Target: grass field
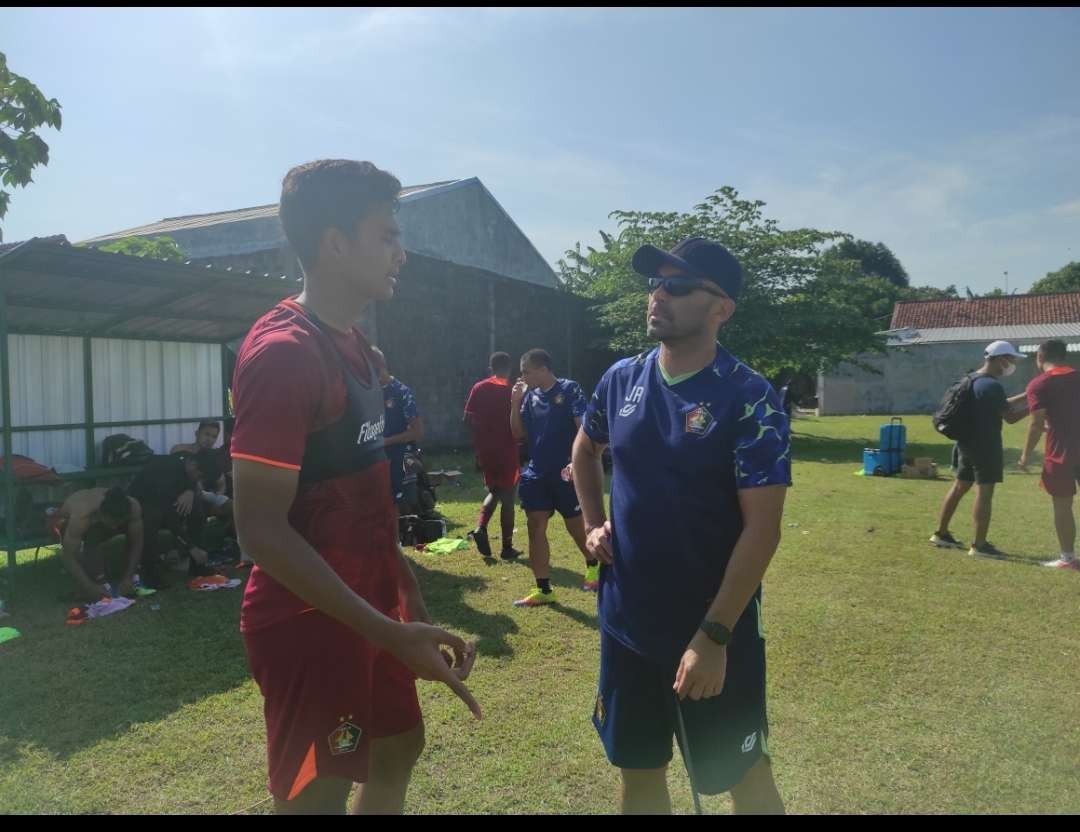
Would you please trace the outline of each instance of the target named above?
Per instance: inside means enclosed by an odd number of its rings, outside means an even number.
[[[927,544],[948,482],[855,477],[863,446],[875,445],[880,417],[798,418],[793,477],[784,522],[784,540],[765,580],[772,754],[779,787],[790,813],[1080,812],[1080,575],[1010,562],[983,561]],[[261,697],[249,677],[237,626],[240,590],[201,594],[174,588],[117,616],[74,628],[64,626],[66,580],[56,556],[21,555],[11,616],[0,625],[19,627],[23,637],[0,646],[0,812],[25,812],[267,812]],[[474,550],[445,556],[411,555],[436,622],[479,641],[480,656],[469,684],[486,711],[476,723],[448,690],[421,684],[428,740],[411,787],[407,810],[418,813],[609,813],[617,806],[618,773],[609,767],[590,723],[597,675],[598,637],[593,596],[578,590],[584,564],[563,530],[553,534],[553,580],[563,600],[559,607],[518,610],[510,605],[532,585],[525,563],[486,565]],[[989,540],[1007,552],[1035,561],[1056,554],[1049,499],[1038,489],[1037,475],[1010,471],[997,493]],[[459,537],[473,525],[483,488],[465,453],[434,459],[467,471],[464,488],[440,488],[441,508]],[[947,465],[949,450],[922,416],[907,418],[911,451]],[[677,758],[668,775],[677,812],[692,809],[685,776]],[[966,542],[971,538],[971,496],[962,505],[952,530]],[[1026,423],[1006,428],[1007,466],[1015,461]],[[727,798],[705,798],[707,812],[726,812]],[[524,548],[524,518],[519,516],[518,548]]]

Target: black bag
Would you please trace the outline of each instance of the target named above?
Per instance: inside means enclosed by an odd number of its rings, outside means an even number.
[[[147,462],[154,456],[154,452],[144,441],[136,439],[125,434],[116,434],[105,438],[102,442],[102,465],[107,467],[140,465]]]
[[[406,515],[399,517],[399,542],[403,547],[432,542],[446,536],[446,525],[443,519],[426,518],[415,515]]]
[[[967,374],[954,383],[946,392],[937,410],[931,418],[936,430],[946,437],[955,441],[964,441],[972,435],[974,428],[974,403],[975,399],[973,386],[976,374]]]

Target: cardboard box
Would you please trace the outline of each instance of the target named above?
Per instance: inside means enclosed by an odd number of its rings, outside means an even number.
[[[914,479],[937,479],[937,467],[936,463],[929,461],[927,466],[921,467],[914,465],[903,465],[900,474],[901,478]]]

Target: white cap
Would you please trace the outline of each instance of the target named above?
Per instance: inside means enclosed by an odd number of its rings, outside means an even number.
[[[1027,357],[1019,352],[1009,341],[999,340],[988,345],[984,352],[986,357],[991,357],[1010,356],[1019,359],[1023,359]]]

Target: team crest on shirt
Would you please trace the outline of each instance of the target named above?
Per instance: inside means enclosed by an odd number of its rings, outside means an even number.
[[[359,746],[362,733],[361,729],[343,718],[341,723],[328,737],[330,753],[335,756],[355,752]],[[353,718],[350,713],[349,719]]]
[[[606,712],[602,696],[599,692],[597,695],[594,714],[598,724],[602,727],[606,719]]]
[[[560,406],[564,403],[565,399],[564,394],[560,393],[555,396],[554,401],[555,406]]]
[[[685,419],[685,432],[700,435],[705,434],[714,421],[714,418],[710,412],[704,405],[700,405],[687,413]]]

